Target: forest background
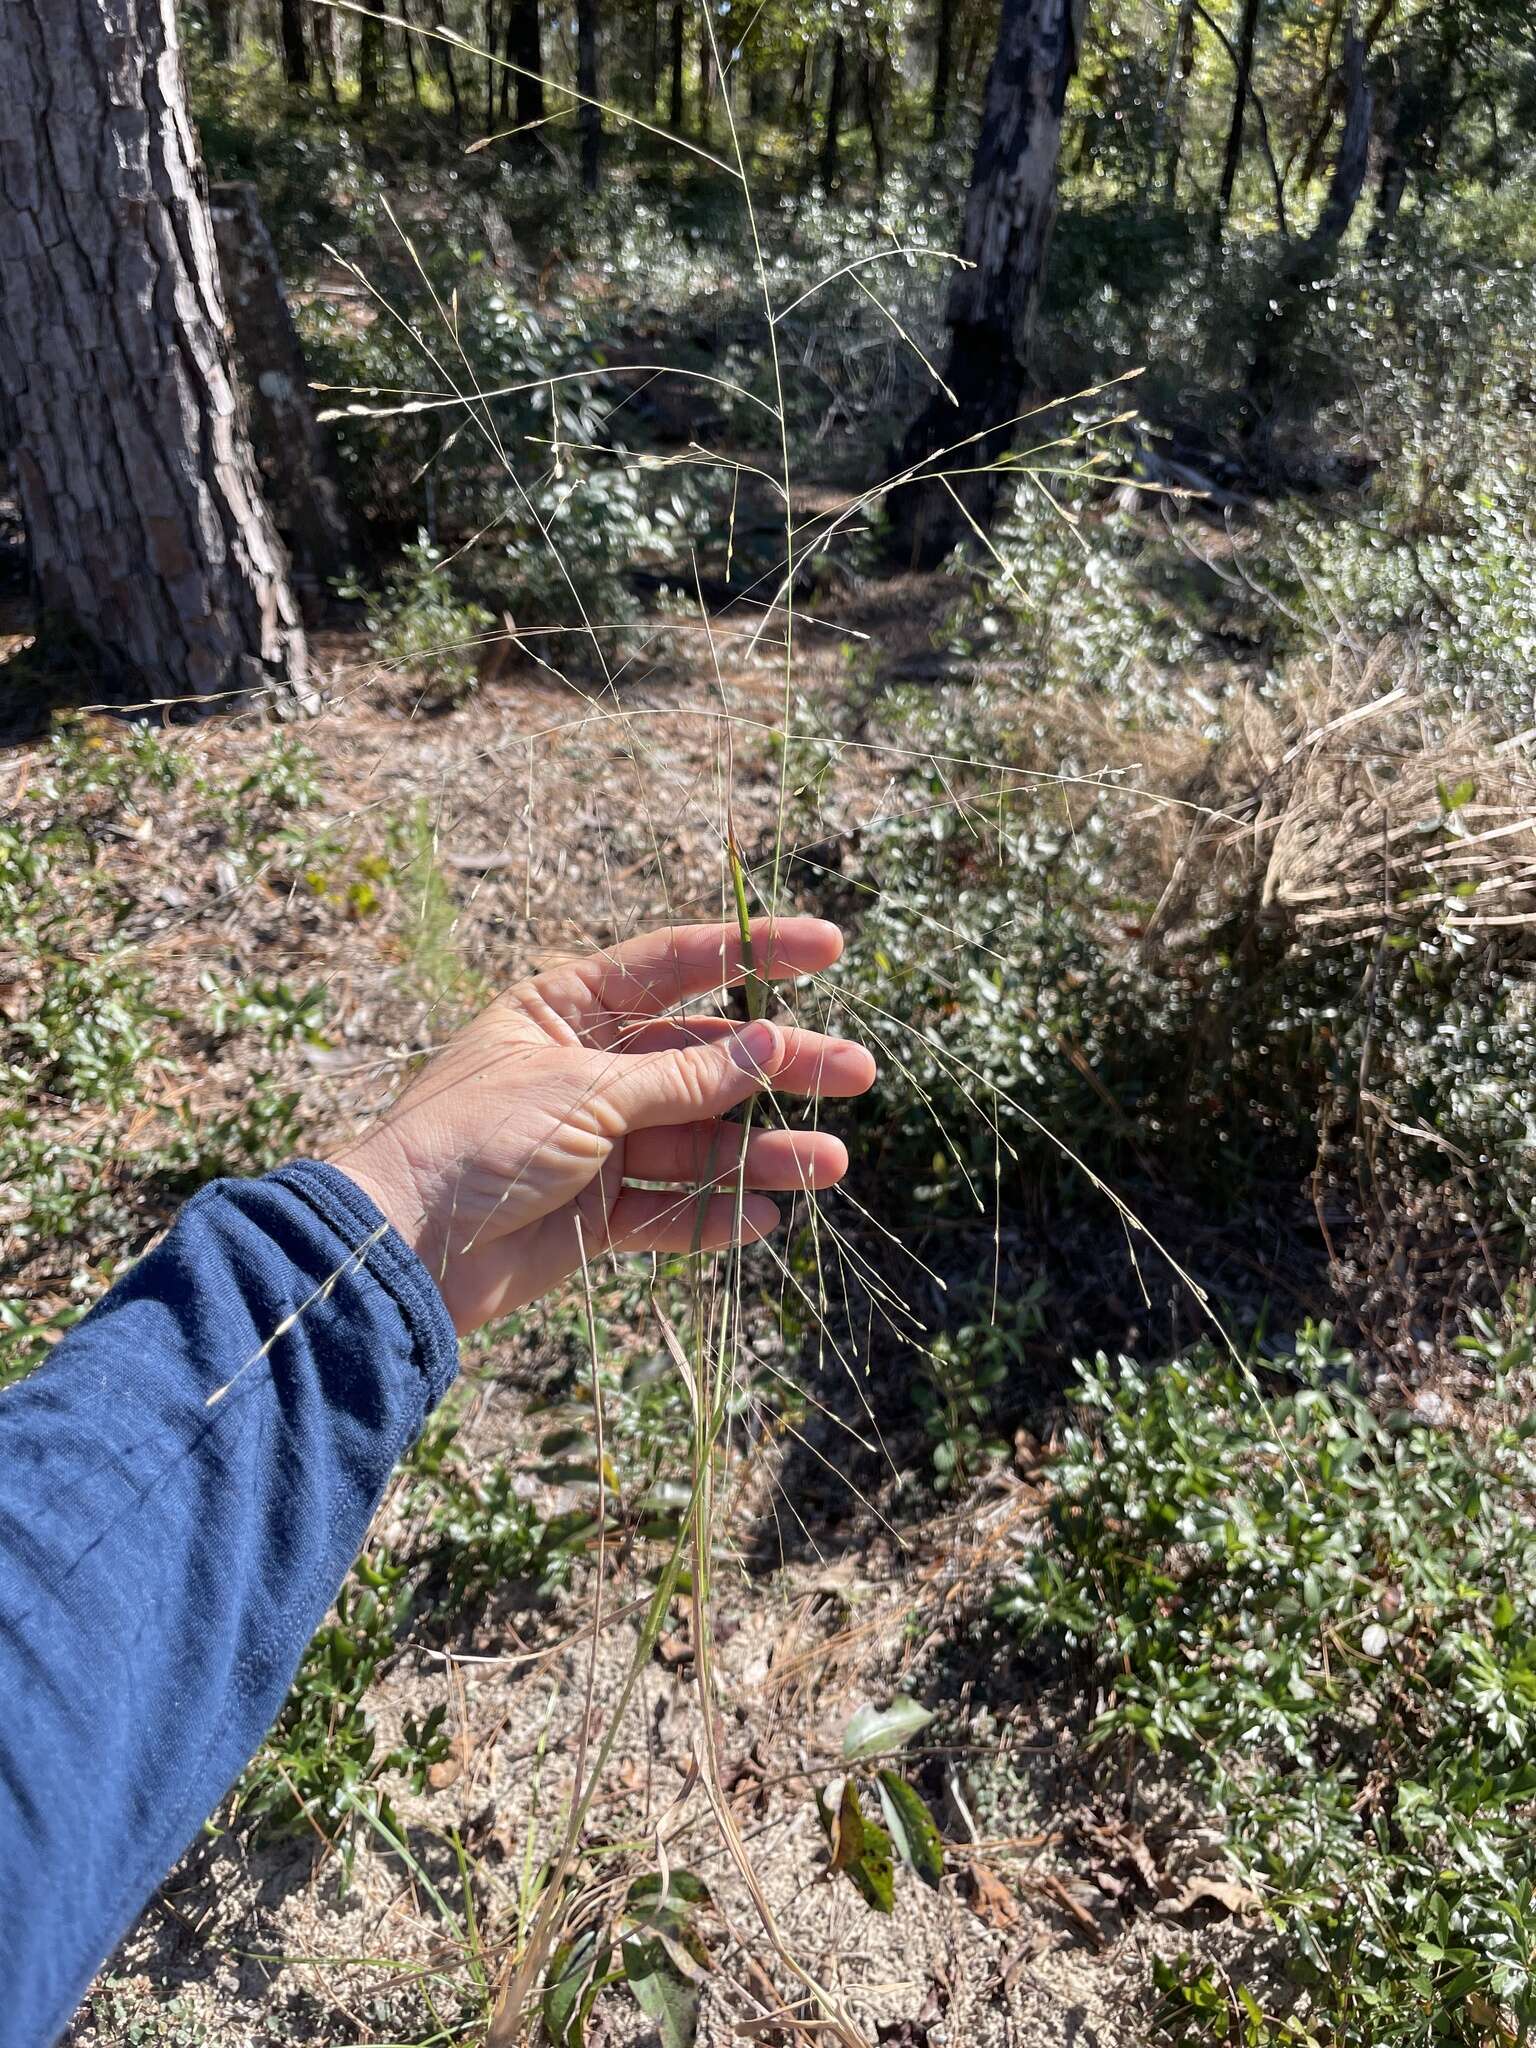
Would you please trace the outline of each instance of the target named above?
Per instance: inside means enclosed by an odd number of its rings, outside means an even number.
[[[0,16],[0,632],[8,745],[0,836],[0,1378],[24,1376],[198,1184],[315,1149],[379,1108],[416,1060],[512,973],[658,920],[807,907],[846,925],[845,960],[792,993],[797,1011],[869,1040],[883,1078],[840,1124],[856,1160],[846,1189],[798,1202],[777,1244],[715,1261],[604,1262],[566,1299],[476,1340],[457,1396],[409,1460],[269,1742],[92,1992],[73,2041],[587,2041],[1517,2043],[1536,2017],[1536,1457],[1532,1457],[1536,590],[1536,32],[1522,0],[761,0],[409,0],[377,13],[341,0],[10,0]]]

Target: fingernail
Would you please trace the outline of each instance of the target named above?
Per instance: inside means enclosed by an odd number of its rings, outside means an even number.
[[[770,1070],[777,1062],[779,1035],[775,1026],[763,1020],[756,1020],[734,1035],[729,1043],[732,1061],[740,1068],[761,1078],[766,1078]]]

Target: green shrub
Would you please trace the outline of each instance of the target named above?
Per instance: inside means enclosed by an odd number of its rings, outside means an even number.
[[[403,564],[387,578],[382,590],[370,591],[353,582],[338,585],[338,595],[363,605],[365,625],[375,657],[386,666],[402,670],[413,689],[425,682],[428,694],[450,705],[461,703],[474,688],[489,632],[496,622],[491,612],[458,596],[440,548],[432,546],[424,532],[404,552]]]
[[[1081,1368],[1081,1421],[1063,1441],[1048,1532],[997,1608],[1025,1640],[1056,1643],[1094,1675],[1105,1700],[1088,1736],[1112,1774],[1138,1747],[1176,1757],[1207,1798],[1282,1937],[1289,1975],[1282,1995],[1254,1983],[1269,2019],[1248,2040],[1377,2048],[1389,2041],[1481,2044],[1536,2021],[1531,1962],[1536,1935],[1536,1762],[1536,1421],[1496,1389],[1466,1427],[1371,1406],[1325,1324],[1300,1333],[1293,1354],[1263,1367],[1283,1391],[1265,1401],[1249,1372],[1206,1350],[1149,1373],[1124,1360]],[[1228,2038],[1226,2002],[1191,1996],[1174,2015],[1185,2038]],[[1468,1344],[1508,1369],[1529,1356],[1529,1335],[1485,1327]]]

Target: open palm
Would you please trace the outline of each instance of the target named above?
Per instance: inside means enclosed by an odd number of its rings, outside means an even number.
[[[747,968],[735,928],[709,924],[668,928],[562,965],[511,987],[451,1040],[390,1111],[334,1161],[368,1192],[432,1270],[460,1333],[528,1302],[601,1252],[706,1250],[767,1235],[780,1215],[768,1192],[826,1187],[846,1171],[847,1154],[837,1138],[820,1131],[759,1130],[747,1137],[727,1113],[763,1087],[804,1096],[859,1094],[872,1083],[875,1064],[863,1047],[816,1032],[762,1021],[740,1027],[717,1015],[675,1014],[681,1006],[745,979]],[[797,916],[753,927],[753,966],[764,979],[801,976],[830,966],[843,946],[835,925]]]

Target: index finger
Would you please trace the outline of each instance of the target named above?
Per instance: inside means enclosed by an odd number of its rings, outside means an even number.
[[[591,1043],[594,1030],[659,1015],[708,993],[741,983],[749,972],[739,929],[733,924],[717,923],[666,927],[537,976],[534,985],[540,996]],[[752,920],[752,971],[764,979],[785,979],[826,969],[840,956],[844,942],[839,928],[828,921],[808,916]]]

